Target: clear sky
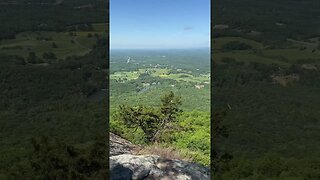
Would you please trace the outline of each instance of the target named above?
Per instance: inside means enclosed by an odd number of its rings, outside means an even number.
[[[210,0],[110,0],[110,45],[111,49],[172,49],[195,48],[210,47]]]

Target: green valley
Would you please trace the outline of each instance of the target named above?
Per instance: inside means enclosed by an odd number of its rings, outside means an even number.
[[[111,51],[111,55],[110,94],[110,131],[128,139],[135,143],[144,145],[146,149],[154,144],[147,141],[145,133],[140,129],[128,128],[118,115],[119,111],[119,106],[126,105],[134,107],[148,106],[154,108],[160,107],[161,99],[170,92],[181,98],[181,108],[182,112],[178,115],[176,120],[170,125],[178,129],[169,129],[161,133],[157,146],[165,148],[172,148],[183,158],[207,165],[210,165],[210,81],[209,54],[207,50],[203,49],[197,50],[134,50],[136,51],[117,50]],[[197,69],[192,65],[195,60],[201,63]],[[163,60],[158,61],[159,58]]]

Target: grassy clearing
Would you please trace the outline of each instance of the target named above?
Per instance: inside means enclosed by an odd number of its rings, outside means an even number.
[[[124,79],[124,78],[128,80],[133,80],[138,78],[139,77],[139,73],[138,71],[135,71],[131,72],[116,72],[113,74],[111,74],[110,78],[113,79],[119,80],[120,79]]]
[[[237,41],[247,44],[251,46],[255,49],[263,49],[264,47],[265,46],[261,43],[257,42],[253,40],[246,39],[241,37],[222,37],[218,38],[215,38],[214,41],[213,45],[213,49],[222,49],[222,46],[227,43],[229,43],[227,42]]]
[[[11,55],[17,55],[26,58],[30,52],[35,52],[37,56],[42,57],[42,53],[52,52],[60,59],[64,59],[69,56],[82,56],[88,53],[92,50],[93,46],[96,42],[95,34],[105,37],[106,35],[105,30],[105,24],[93,24],[94,31],[82,32],[73,32],[76,33],[72,36],[69,32],[24,32],[17,35],[16,39],[8,40],[4,40],[0,41],[0,54]],[[52,43],[57,44],[57,48],[53,48]],[[88,37],[88,33],[92,35],[92,37]]]
[[[258,42],[251,40],[239,37],[222,37],[220,38],[216,38],[213,48],[217,50],[213,52],[213,59],[217,62],[221,62],[222,58],[228,57],[233,58],[239,61],[251,63],[249,62],[256,62],[268,64],[276,64],[287,67],[294,63],[298,60],[313,59],[319,59],[320,55],[320,50],[317,49],[319,42],[318,38],[310,39],[310,42],[300,41],[289,39],[287,40],[292,44],[286,49],[266,49],[264,45]],[[242,50],[226,51],[224,52],[220,51],[223,45],[232,41],[237,41],[245,43],[252,46],[254,50]],[[301,49],[303,47],[306,49]]]
[[[319,41],[317,37],[313,38],[310,38],[308,42],[304,41],[300,41],[292,39],[287,39],[287,41],[289,41],[291,43],[292,47],[297,48],[305,47],[308,50],[312,51],[313,49],[317,49]]]
[[[188,82],[199,83],[210,82],[210,75],[208,74],[202,74],[199,76],[195,76],[185,73],[180,73],[176,74],[162,75],[158,76],[160,77],[170,79],[172,79],[178,81],[183,81]]]
[[[267,55],[266,56],[282,57],[286,58],[288,61],[289,62],[293,63],[297,60],[302,59],[319,59],[320,55],[320,51],[318,50],[314,52],[313,52],[310,50],[306,50],[302,51],[298,49],[276,49],[272,50],[263,50],[263,54]]]
[[[110,78],[113,79],[117,80],[122,79],[131,80],[138,79],[139,75],[146,72],[151,74],[151,76],[156,77],[164,78],[166,79],[170,79],[178,81],[183,81],[188,82],[199,83],[210,82],[210,74],[201,74],[198,76],[194,76],[190,74],[186,73],[169,73],[169,69],[161,68],[149,68],[147,69],[140,69],[136,71],[130,71],[116,72],[112,74],[111,74]]]

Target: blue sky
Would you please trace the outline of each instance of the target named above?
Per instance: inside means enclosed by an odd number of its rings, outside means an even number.
[[[110,45],[111,49],[176,49],[209,47],[210,43],[210,0],[110,0]]]

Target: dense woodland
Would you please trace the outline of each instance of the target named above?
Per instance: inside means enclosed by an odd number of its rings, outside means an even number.
[[[107,37],[100,34],[89,35],[93,29],[91,23],[100,23],[105,32],[107,31],[107,2],[97,0],[91,1],[87,0],[79,1],[68,0],[62,1],[51,1],[27,0],[25,1],[9,1],[0,3],[0,16],[2,24],[0,28],[0,44],[3,54],[0,53],[0,123],[1,133],[0,179],[106,179],[107,169],[107,150],[106,93],[99,99],[91,98],[95,93],[107,88],[108,61],[106,61],[108,44]],[[78,46],[68,40],[64,42],[61,38],[66,33],[76,33],[85,33],[81,41],[77,41]],[[85,55],[80,56],[74,51],[66,55],[68,46],[80,49],[79,45],[88,47]],[[9,50],[15,48],[17,55],[5,54],[5,48]],[[47,49],[39,49],[35,44],[41,46],[41,42],[48,44]],[[43,40],[41,34],[58,35]],[[32,39],[22,38],[24,33],[38,38]],[[25,57],[20,51],[27,51],[31,52]]]
[[[70,25],[91,23],[98,22],[106,22],[107,18],[103,19],[100,17],[106,17],[107,11],[107,2],[100,0],[84,0],[80,1],[74,0],[65,0],[60,3],[55,3],[61,1],[53,1],[31,0],[22,0],[18,1],[14,1],[14,3],[9,3],[13,1],[1,2],[0,21],[3,22],[0,28],[1,32],[0,35],[0,39],[14,39],[17,33],[27,31],[66,31]],[[91,5],[87,6],[84,5]]]
[[[299,40],[316,36],[319,36],[320,28],[320,22],[316,20],[319,15],[319,1],[315,0],[306,0],[302,1],[296,0],[280,0],[282,1],[274,0],[265,1],[259,0],[214,0],[212,3],[212,19],[213,27],[216,25],[228,25],[229,29],[215,29],[213,33],[213,37],[224,36],[238,36],[249,37],[256,40],[275,47],[285,47],[287,44],[286,39],[289,38],[299,39]]]
[[[319,32],[320,25],[316,18],[320,15],[320,5],[318,1],[312,0],[299,1],[293,0],[270,1],[250,0],[237,1],[233,0],[216,0],[213,9],[212,65],[213,81],[212,88],[213,110],[227,108],[226,114],[219,119],[228,136],[213,138],[215,150],[220,158],[213,159],[213,175],[215,179],[315,179],[320,179],[320,161],[319,157],[320,147],[320,118],[319,110],[320,104],[320,79]]]
[[[49,142],[56,138],[71,145],[82,146],[81,148],[87,149],[92,143],[95,136],[103,134],[106,128],[105,114],[106,110],[106,95],[101,101],[91,100],[90,95],[99,90],[106,87],[106,72],[101,70],[103,67],[107,69],[108,65],[105,60],[106,56],[105,50],[106,46],[102,46],[86,56],[77,58],[75,57],[67,61],[55,63],[45,67],[37,67],[27,64],[25,65],[17,64],[15,57],[1,57],[1,100],[1,134],[4,138],[1,141],[2,160],[1,168],[14,167],[17,162],[24,161],[28,162],[30,152],[32,152],[31,139],[41,136],[50,137]]]

